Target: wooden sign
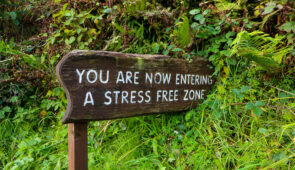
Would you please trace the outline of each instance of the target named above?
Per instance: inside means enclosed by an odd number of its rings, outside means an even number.
[[[66,55],[59,63],[56,68],[57,75],[66,92],[68,100],[68,104],[65,116],[63,118],[63,123],[80,122],[111,119],[157,113],[162,113],[184,111],[196,106],[201,100],[205,99],[207,93],[213,82],[211,78],[212,71],[208,67],[209,63],[204,59],[199,59],[189,63],[184,60],[161,55],[151,55],[125,54],[116,52],[98,51],[87,51],[75,50]]]
[[[87,128],[88,121],[120,118],[148,114],[184,111],[196,106],[200,101],[204,100],[209,89],[213,82],[210,76],[212,72],[208,67],[209,63],[204,59],[201,58],[189,63],[184,60],[171,58],[167,56],[155,55],[123,54],[124,53],[101,51],[89,51],[75,50],[66,55],[58,64],[56,68],[57,77],[62,84],[66,92],[68,103],[67,109],[62,121],[64,123],[69,123],[68,128],[69,170],[83,170],[88,169]]]

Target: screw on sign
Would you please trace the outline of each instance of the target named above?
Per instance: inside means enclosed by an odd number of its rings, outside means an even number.
[[[69,123],[69,169],[87,169],[87,122],[92,121],[113,119],[159,113],[180,112],[194,107],[205,98],[213,82],[211,78],[212,71],[209,67],[209,62],[203,58],[199,58],[190,62],[180,59],[171,58],[167,56],[159,55],[126,54],[115,52],[75,50],[65,56],[58,64],[56,68],[57,77],[66,91],[68,103],[66,112],[62,120],[63,123]]]

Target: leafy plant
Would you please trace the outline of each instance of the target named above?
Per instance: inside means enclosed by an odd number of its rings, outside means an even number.
[[[178,47],[182,48],[186,47],[190,45],[192,41],[192,39],[190,31],[189,19],[185,16],[182,16],[181,19],[183,21],[179,21],[176,23],[176,27],[173,33],[174,37],[175,35],[176,43],[180,46]]]
[[[265,70],[269,72],[275,73],[281,71],[281,64],[284,57],[291,51],[293,47],[288,46],[284,46],[283,36],[277,36],[273,38],[266,34],[260,31],[256,31],[249,33],[246,31],[241,31],[237,36],[235,40],[233,41],[232,46],[231,55],[236,55],[244,57],[250,60],[255,62]]]
[[[89,45],[95,40],[100,33],[101,26],[100,26],[103,14],[96,16],[92,15],[91,12],[93,10],[79,12],[72,8],[73,9],[67,10],[68,3],[65,3],[60,11],[53,15],[54,23],[50,24],[52,28],[56,28],[56,31],[52,34],[48,40],[47,40],[49,44],[53,45],[56,41],[60,42],[64,42],[67,46],[73,46],[80,49],[88,49]],[[84,26],[87,25],[87,27]]]

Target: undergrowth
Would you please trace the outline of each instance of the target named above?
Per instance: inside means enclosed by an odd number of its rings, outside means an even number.
[[[162,54],[177,58],[182,58],[188,62],[200,56],[207,58],[211,61],[216,82],[206,99],[198,107],[182,113],[155,115],[114,120],[90,122],[88,126],[88,143],[89,169],[263,169],[292,169],[295,165],[295,97],[294,18],[294,2],[286,1],[235,1],[231,2],[223,0],[205,1],[151,1],[145,0],[109,1],[105,2],[95,1],[65,1],[61,0],[43,1],[0,1],[0,22],[0,169],[67,169],[67,126],[60,123],[64,114],[67,101],[63,90],[59,85],[55,77],[54,68],[63,55],[74,49],[104,50],[146,54]]]

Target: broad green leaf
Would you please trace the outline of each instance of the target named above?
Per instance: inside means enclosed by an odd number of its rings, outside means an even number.
[[[255,106],[252,102],[248,102],[246,106],[245,107],[246,110],[250,110],[254,108]]]
[[[203,18],[204,18],[202,14],[199,14],[194,17],[195,20],[199,20]]]
[[[69,44],[71,44],[77,39],[73,36],[71,36],[69,40]]]
[[[292,31],[295,32],[295,22],[293,21],[289,22],[288,22],[279,27],[279,29],[283,31],[290,32]]]
[[[263,110],[262,109],[258,107],[254,107],[254,110],[253,111],[255,115],[260,116],[263,112]]]
[[[169,51],[167,50],[166,49],[163,53],[163,55],[168,55]]]
[[[182,49],[180,48],[175,48],[171,51],[176,52],[182,51]]]
[[[18,96],[12,96],[10,99],[11,102],[14,103],[18,100]]]
[[[195,10],[191,10],[189,13],[189,14],[194,15],[201,13],[200,12],[200,10],[198,9],[193,9]]]
[[[169,45],[167,49],[170,50],[176,45],[172,44],[170,45]]]
[[[108,14],[111,13],[111,8],[106,8],[108,9],[104,9],[104,13]]]
[[[276,7],[276,3],[272,2],[270,2],[266,4],[267,6],[265,8],[263,13],[261,14],[265,15],[270,13],[273,12],[274,8]]]
[[[204,24],[205,22],[205,18],[201,18],[200,20],[200,24]]]
[[[206,15],[212,10],[208,9],[207,9],[201,14]]]
[[[11,112],[11,108],[9,106],[5,106],[1,111],[5,112],[3,113],[8,112],[8,113]]]

